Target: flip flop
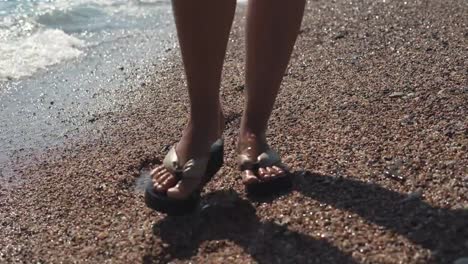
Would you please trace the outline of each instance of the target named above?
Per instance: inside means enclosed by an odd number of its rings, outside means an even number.
[[[179,165],[179,160],[175,151],[175,147],[173,146],[166,156],[163,162],[164,167],[176,177],[177,181],[179,181],[183,178],[200,177],[200,175],[204,175],[198,188],[193,191],[186,199],[176,199],[168,197],[166,192],[159,192],[154,190],[153,180],[147,184],[145,191],[145,201],[147,206],[157,211],[171,215],[182,215],[192,213],[199,203],[202,188],[207,184],[223,165],[223,155],[224,145],[222,139],[218,139],[211,147],[210,152],[208,157],[196,159],[192,159],[188,161],[183,165]]]
[[[289,172],[286,165],[283,164],[279,155],[277,152],[269,148],[258,156],[255,160],[245,152],[249,149],[247,148],[239,153],[238,158],[238,162],[240,171],[242,172],[246,170],[252,170],[257,177],[258,182],[250,183],[244,183],[246,191],[249,195],[269,195],[290,189],[292,185],[293,174]],[[276,177],[272,179],[268,180],[263,180],[258,177],[258,170],[261,168],[271,167],[273,166],[277,166],[285,171],[285,175]]]

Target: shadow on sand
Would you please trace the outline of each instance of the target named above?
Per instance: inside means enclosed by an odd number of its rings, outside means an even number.
[[[323,239],[319,240],[290,230],[286,227],[272,222],[261,222],[256,215],[256,210],[249,201],[241,198],[233,191],[211,193],[206,196],[206,204],[194,215],[182,217],[167,217],[154,225],[153,230],[155,235],[168,245],[164,250],[174,259],[186,259],[196,255],[203,241],[220,240],[228,240],[240,246],[259,263],[357,263],[349,255]],[[468,210],[452,210],[433,207],[418,198],[408,199],[407,195],[388,190],[377,185],[365,183],[357,180],[323,175],[307,171],[295,173],[303,180],[295,188],[305,196],[342,210],[352,212],[373,223],[404,236],[414,243],[431,251],[435,262],[440,263],[449,263],[467,253],[465,244],[468,239]],[[143,262],[150,263],[161,261],[150,255],[146,255]],[[265,202],[272,201],[278,197],[261,198]],[[204,250],[217,251],[216,246]]]

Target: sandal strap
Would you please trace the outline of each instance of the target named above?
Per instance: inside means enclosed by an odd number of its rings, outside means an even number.
[[[261,167],[281,166],[282,164],[281,158],[277,152],[269,148],[266,151],[257,156],[257,160],[253,160],[249,155],[245,154],[239,154],[238,158],[239,166],[242,171],[245,170],[257,170]]]
[[[175,150],[175,146],[173,146],[165,157],[163,163],[164,167],[169,171],[179,178],[198,178],[204,174],[208,163],[209,158],[207,157],[200,158],[194,159],[193,158],[189,160],[184,164],[182,165],[179,163],[179,159]]]
[[[260,167],[269,167],[281,164],[281,159],[278,153],[275,151],[271,149],[267,149],[266,151],[260,154],[257,158],[258,162]]]

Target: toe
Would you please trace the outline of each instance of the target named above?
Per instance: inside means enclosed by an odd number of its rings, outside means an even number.
[[[162,183],[163,188],[167,190],[168,189],[172,188],[173,187],[177,184],[177,178],[172,175],[166,179]]]
[[[275,170],[271,167],[266,167],[266,169],[268,173],[269,174],[273,177],[276,176],[277,173],[276,170]]]
[[[286,172],[284,170],[277,166],[273,166],[272,168],[276,171],[275,175],[278,177],[281,177],[286,175]]]
[[[254,172],[251,170],[244,170],[242,173],[242,177],[244,185],[245,184],[250,184],[257,183],[258,181],[258,179]]]
[[[160,165],[161,166],[158,166],[152,170],[151,169],[150,175],[153,176],[157,175],[160,172],[164,170],[165,170],[164,166]]]
[[[168,189],[167,192],[167,196],[174,199],[186,199],[197,187],[200,183],[200,179],[194,178],[185,178],[180,181],[173,187]]]
[[[163,189],[162,190],[162,186],[157,180],[153,180],[153,186],[154,190],[158,191],[162,191]]]
[[[267,172],[265,179],[267,180],[271,180],[275,178],[277,173],[276,174],[276,170],[275,170],[271,167],[267,167],[265,168]]]
[[[158,192],[164,192],[166,190],[161,184],[157,183],[154,184],[154,189]]]
[[[151,175],[153,182],[158,182],[160,178],[164,176],[167,172],[168,173],[167,169],[163,168],[161,169],[160,169],[156,171],[156,169],[154,170],[153,171]]]
[[[266,181],[267,179],[268,181],[271,176],[271,174],[264,168],[259,168],[258,173],[258,177],[262,180]]]
[[[154,182],[159,183],[157,184],[161,184],[165,180],[171,175],[167,172],[163,172],[165,173],[158,174],[158,175],[154,177]]]
[[[165,183],[166,180],[172,177],[172,174],[171,174],[167,172],[163,174],[159,177],[154,180],[154,184],[155,190],[159,191],[160,192],[166,191],[169,187],[166,187],[164,183]]]

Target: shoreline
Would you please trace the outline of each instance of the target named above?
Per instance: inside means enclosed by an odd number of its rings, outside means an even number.
[[[133,190],[141,170],[161,161],[168,146],[175,142],[186,121],[189,100],[184,92],[184,76],[177,50],[142,82],[136,80],[123,97],[133,97],[122,110],[103,115],[92,122],[93,127],[77,140],[67,140],[64,145],[49,148],[29,158],[31,162],[16,161],[14,173],[24,179],[19,188],[0,188],[0,218],[3,233],[0,237],[0,261],[84,262],[205,263],[274,263],[278,262],[319,263],[450,263],[466,255],[468,204],[468,161],[466,132],[468,93],[468,80],[463,70],[468,58],[466,32],[468,7],[461,0],[444,3],[431,0],[425,5],[410,1],[406,4],[398,2],[380,3],[369,1],[350,4],[345,1],[330,2],[319,0],[308,4],[300,36],[271,120],[268,137],[273,148],[278,149],[297,176],[293,192],[269,201],[252,201],[246,198],[235,168],[235,143],[243,102],[243,62],[244,48],[242,28],[245,18],[237,14],[223,72],[222,94],[227,123],[225,134],[226,148],[226,164],[217,178],[206,187],[204,202],[212,205],[192,217],[170,219],[145,208],[142,194]],[[135,69],[129,69],[128,78],[136,78]],[[405,181],[397,181],[387,175],[400,175]]]
[[[10,167],[11,159],[18,155],[31,155],[42,152],[48,148],[59,146],[68,141],[75,141],[84,135],[93,137],[93,130],[98,128],[95,123],[102,117],[123,111],[130,105],[135,103],[132,95],[146,84],[149,75],[169,58],[175,42],[172,25],[167,19],[170,15],[161,8],[159,18],[150,25],[146,22],[138,27],[111,31],[98,38],[88,37],[86,41],[89,45],[83,50],[84,54],[78,58],[61,62],[31,76],[10,82],[0,82],[0,153],[0,167]],[[6,178],[0,174],[0,181]]]

